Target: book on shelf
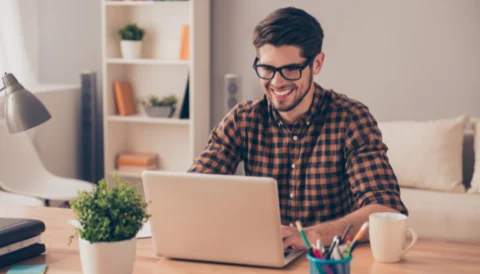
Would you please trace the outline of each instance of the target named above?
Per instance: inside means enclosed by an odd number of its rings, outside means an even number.
[[[113,81],[114,96],[117,110],[117,113],[121,116],[126,116],[136,114],[135,105],[135,100],[133,94],[132,88],[130,82],[126,81]]]
[[[142,166],[124,165],[120,165],[117,167],[117,171],[124,172],[140,173],[144,171],[145,170],[157,170],[159,166],[155,165]]]
[[[180,48],[179,59],[182,60],[189,60],[189,55],[190,51],[189,46],[190,48],[190,26],[187,24],[186,24],[182,26],[181,35]]]
[[[140,173],[145,170],[153,170],[158,169],[158,155],[154,153],[121,153],[117,155],[116,161],[117,171],[128,172]]]
[[[158,158],[157,154],[153,153],[120,153],[117,157],[117,165],[121,165],[142,166],[156,165],[158,162]]]
[[[184,95],[180,108],[179,118],[182,119],[189,119],[189,74],[187,74],[187,81]]]

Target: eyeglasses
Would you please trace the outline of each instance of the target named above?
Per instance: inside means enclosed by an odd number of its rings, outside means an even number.
[[[259,60],[256,56],[253,66],[259,78],[266,80],[270,80],[274,78],[277,71],[281,74],[281,76],[287,80],[293,81],[298,80],[302,77],[302,71],[308,66],[312,63],[316,55],[313,55],[306,60],[305,64],[301,66],[299,65],[288,65],[277,68],[272,66],[261,64],[257,64]]]

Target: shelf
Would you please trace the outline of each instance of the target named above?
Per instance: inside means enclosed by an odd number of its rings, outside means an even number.
[[[137,65],[135,64],[142,65],[187,65],[191,62],[187,61],[183,60],[172,60],[150,59],[131,59],[113,58],[109,58],[106,60],[107,64],[130,64]]]
[[[141,115],[121,116],[116,115],[112,115],[107,117],[107,121],[116,122],[137,123],[145,123],[162,124],[183,125],[187,125],[191,124],[189,119],[167,118],[154,118],[146,116]]]
[[[159,170],[184,172],[190,168],[193,161],[204,149],[210,135],[211,59],[210,53],[211,43],[211,0],[189,0],[185,1],[167,0],[100,0],[101,19],[102,49],[101,55],[102,71],[102,88],[103,108],[102,112],[104,145],[103,158],[105,175],[109,176],[114,173],[128,180],[138,187],[142,172],[119,171],[115,161],[118,154],[126,151],[158,153],[159,159]],[[116,101],[112,90],[114,81],[130,81],[135,100],[153,95],[161,97],[173,95],[180,101],[173,117],[157,118],[148,116],[140,104],[135,103],[136,114],[127,116],[120,116],[117,110]],[[146,38],[142,45],[142,54],[136,59],[123,58],[118,30],[130,23],[135,23],[146,30]],[[189,24],[189,60],[179,60],[182,39],[182,27]],[[189,97],[188,110],[190,119],[179,119],[179,114],[188,84]]]
[[[123,6],[142,6],[161,5],[169,5],[183,3],[188,3],[188,1],[105,1],[105,6],[110,6],[114,7]]]

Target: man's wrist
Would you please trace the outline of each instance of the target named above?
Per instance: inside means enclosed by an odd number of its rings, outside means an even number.
[[[343,229],[341,218],[337,220],[326,222],[305,228],[305,232],[309,243],[316,243],[317,239],[321,240],[323,245],[330,245],[332,240],[334,236],[339,234],[337,232]]]

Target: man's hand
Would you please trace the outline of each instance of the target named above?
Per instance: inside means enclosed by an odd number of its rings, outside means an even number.
[[[298,230],[296,227],[283,226],[281,227],[282,233],[282,235],[284,250],[288,248],[288,247],[292,247],[293,249],[300,250],[306,249],[306,247]],[[314,236],[310,234],[314,231],[309,231],[304,229],[305,235],[306,233],[307,238],[310,242],[313,240],[310,238]]]

